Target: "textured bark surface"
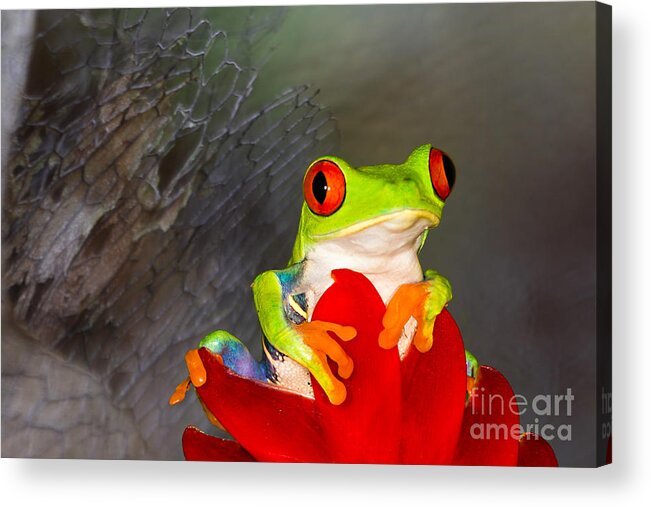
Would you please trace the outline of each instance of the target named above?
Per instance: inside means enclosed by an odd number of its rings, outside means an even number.
[[[259,271],[285,264],[297,223],[285,217],[298,217],[301,175],[309,160],[334,148],[337,135],[333,117],[314,102],[316,91],[299,84],[263,106],[256,99],[256,80],[269,53],[266,39],[282,21],[282,9],[45,11],[37,15],[29,65],[9,155],[3,166],[3,246],[2,456],[181,458],[180,436],[186,424],[206,425],[197,402],[170,408],[166,401],[175,384],[185,376],[183,353],[218,325],[252,343],[259,339],[249,285]],[[2,55],[11,68],[12,55]]]

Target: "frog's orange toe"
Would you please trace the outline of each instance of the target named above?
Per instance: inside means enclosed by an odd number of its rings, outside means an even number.
[[[323,352],[315,349],[316,360],[320,366],[318,372],[312,373],[315,377],[330,401],[334,405],[339,405],[343,403],[347,396],[347,391],[345,386],[342,381],[337,378],[332,371],[328,363],[328,356]],[[343,378],[348,378],[352,372],[352,359],[348,358],[350,362],[349,370],[344,372],[346,366],[342,367],[342,363],[339,363],[338,370],[339,376]],[[348,376],[341,375],[348,372]]]
[[[354,364],[350,357],[346,357],[346,360],[338,364],[338,373],[341,378],[346,379],[350,378],[353,372]]]
[[[174,392],[170,397],[168,401],[169,405],[173,406],[183,401],[185,397],[186,393],[190,386],[190,378],[188,377],[182,382],[177,386]]]
[[[200,387],[206,382],[207,376],[205,368],[199,355],[198,349],[192,349],[186,353],[185,358],[186,363],[192,383],[195,387]]]
[[[344,326],[339,324],[323,321],[316,320],[299,324],[298,328],[303,335],[308,334],[323,333],[331,332],[338,336],[343,341],[350,341],[356,336],[357,332],[355,328],[351,326]]]
[[[345,400],[347,396],[347,392],[344,384],[333,377],[334,382],[332,387],[326,391],[328,397],[330,402],[334,405],[341,405]]]
[[[416,332],[414,336],[413,343],[417,350],[422,353],[428,352],[431,348],[433,344],[434,320],[417,319],[418,323]]]
[[[403,325],[400,326],[386,327],[380,332],[379,337],[379,344],[381,348],[386,349],[390,349],[396,346],[398,343],[402,334]]]

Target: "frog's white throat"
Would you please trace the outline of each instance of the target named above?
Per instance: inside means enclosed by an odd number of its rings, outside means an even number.
[[[324,292],[333,282],[330,274],[333,269],[347,268],[364,274],[373,284],[386,305],[401,284],[422,281],[423,272],[418,259],[418,251],[422,241],[422,234],[429,228],[435,226],[434,217],[422,212],[413,210],[404,210],[364,223],[358,224],[330,238],[321,238],[307,254],[300,285],[304,288],[308,306],[308,317],[311,317],[311,310]]]
[[[417,256],[423,234],[427,228],[437,225],[436,217],[420,212],[402,211],[340,231],[333,237],[321,237],[306,255],[301,280],[295,291],[306,295],[308,309],[307,316],[311,320],[313,308],[323,294],[333,283],[331,271],[335,269],[346,268],[362,273],[371,281],[386,305],[400,285],[422,281],[423,273]],[[267,357],[275,369],[278,384],[309,397],[314,397],[309,371],[288,357],[279,360],[266,351]],[[416,319],[410,318],[403,330],[398,346],[400,357],[404,356],[413,338],[416,326]]]

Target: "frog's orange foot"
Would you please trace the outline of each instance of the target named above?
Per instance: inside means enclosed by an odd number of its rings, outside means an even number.
[[[186,393],[189,389],[191,384],[196,387],[200,387],[206,382],[207,378],[206,370],[200,357],[198,349],[191,349],[186,353],[185,358],[187,368],[189,372],[189,376],[177,386],[174,392],[169,399],[169,405],[176,405],[184,400]],[[218,360],[223,364],[222,358],[218,354]]]
[[[207,376],[205,368],[200,357],[198,349],[192,349],[186,353],[185,358],[186,363],[192,384],[196,387],[202,386],[207,381]]]
[[[329,333],[335,334],[343,341],[350,341],[356,336],[357,332],[353,327],[336,324],[322,321],[312,321],[299,324],[296,328],[303,339],[304,343],[311,347],[323,360],[327,356],[337,364],[338,368],[338,375],[345,379],[349,378],[353,370],[353,361],[340,345]],[[335,375],[329,372],[333,379]]]
[[[337,364],[337,374],[344,379],[350,378],[354,365],[352,360],[339,343],[330,334],[334,334],[344,341],[352,340],[356,336],[357,332],[353,327],[340,325],[323,321],[312,321],[296,325],[295,329],[301,337],[304,344],[308,346],[311,351],[304,359],[302,364],[307,367],[326,393],[332,404],[338,405],[345,401],[347,394],[344,384],[333,373],[328,362],[328,357]]]
[[[379,343],[382,348],[389,349],[397,345],[402,335],[403,330],[408,320],[413,317],[417,320],[417,326],[413,340],[414,346],[421,352],[427,352],[431,347],[433,342],[432,338],[435,318],[439,312],[432,312],[428,307],[428,303],[431,293],[431,285],[429,281],[400,286],[390,301],[383,319],[383,329],[379,336]]]

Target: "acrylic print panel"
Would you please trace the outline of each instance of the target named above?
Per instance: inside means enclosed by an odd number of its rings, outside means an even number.
[[[552,3],[8,11],[2,12],[3,214],[2,455],[6,457],[156,459],[531,466],[594,466],[606,463],[610,442],[610,8],[597,3]]]

